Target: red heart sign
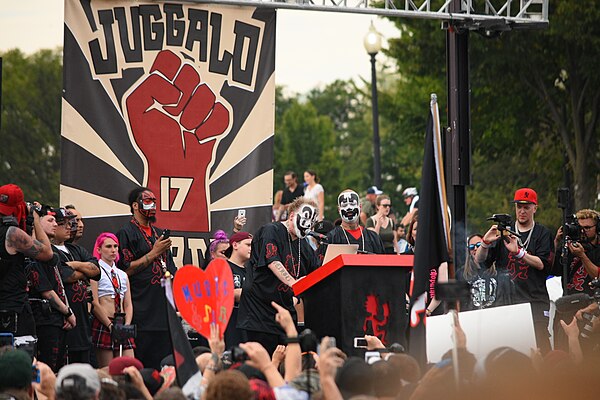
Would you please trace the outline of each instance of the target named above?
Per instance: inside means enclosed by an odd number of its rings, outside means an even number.
[[[205,270],[192,265],[186,265],[179,269],[175,275],[173,286],[173,293],[176,305],[182,317],[195,329],[206,338],[210,338],[210,325],[213,321],[219,326],[221,336],[225,332],[234,304],[234,289],[232,272],[226,260],[222,259],[214,259]]]

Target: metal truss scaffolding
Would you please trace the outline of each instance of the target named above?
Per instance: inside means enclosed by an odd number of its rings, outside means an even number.
[[[549,0],[461,0],[459,12],[452,12],[451,4],[454,0],[386,0],[380,1],[358,0],[216,0],[212,1],[200,0],[187,0],[196,3],[212,3],[289,9],[371,14],[382,16],[441,20],[473,29],[480,29],[488,24],[495,25],[501,20],[508,30],[519,28],[545,28],[548,24],[548,6]]]

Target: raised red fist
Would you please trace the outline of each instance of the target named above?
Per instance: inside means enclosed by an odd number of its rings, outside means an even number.
[[[148,75],[131,93],[126,100],[126,107],[133,137],[137,145],[146,158],[147,185],[159,198],[156,215],[159,224],[173,230],[206,232],[210,230],[207,193],[207,182],[208,168],[211,163],[216,139],[226,131],[230,124],[229,112],[206,84],[201,83],[201,76],[191,64],[184,64],[176,54],[168,50],[163,50],[158,54]]]

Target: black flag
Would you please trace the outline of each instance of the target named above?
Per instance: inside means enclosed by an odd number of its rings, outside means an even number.
[[[423,365],[427,362],[426,353],[425,313],[427,304],[434,296],[434,286],[437,279],[438,267],[449,260],[448,244],[449,240],[449,219],[446,200],[438,109],[435,95],[433,94],[426,132],[424,158],[421,181],[421,191],[418,210],[418,232],[415,245],[415,253],[413,273],[414,277],[411,298],[409,345],[410,353]]]

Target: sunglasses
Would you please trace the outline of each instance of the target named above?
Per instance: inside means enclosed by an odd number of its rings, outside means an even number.
[[[473,250],[480,247],[482,243],[480,242],[478,242],[474,244],[469,244],[468,247],[469,250]]]
[[[382,204],[379,206],[384,207],[388,208],[391,207],[391,204]]]
[[[597,225],[588,226],[584,226],[582,225],[580,226],[582,230],[587,231],[595,227]]]

